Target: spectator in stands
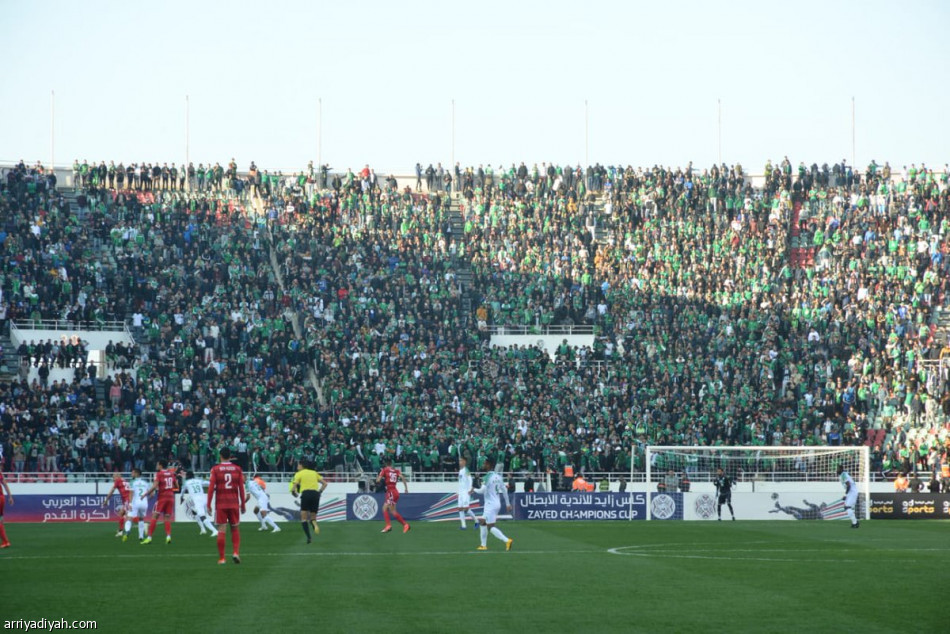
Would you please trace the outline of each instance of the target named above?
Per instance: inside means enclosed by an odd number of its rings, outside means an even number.
[[[142,314],[143,354],[126,353],[118,398],[102,411],[93,386],[69,385],[73,397],[56,406],[77,423],[111,427],[121,440],[144,431],[144,439],[131,443],[134,459],[147,452],[169,455],[183,431],[208,430],[213,446],[240,437],[279,469],[308,451],[326,468],[357,446],[368,457],[377,439],[402,450],[406,460],[442,464],[436,421],[474,456],[501,451],[507,466],[521,454],[544,468],[642,470],[642,453],[621,449],[651,444],[862,443],[871,426],[912,423],[912,437],[897,438],[882,451],[881,466],[917,462],[923,433],[941,434],[946,412],[927,405],[940,377],[917,363],[937,349],[925,320],[931,308],[947,303],[945,245],[948,214],[946,182],[928,172],[888,181],[876,169],[856,175],[848,165],[793,171],[788,160],[755,187],[738,166],[704,170],[618,167],[459,170],[460,198],[451,201],[380,188],[349,177],[332,189],[297,192],[278,174],[252,203],[232,160],[226,173],[217,163],[206,191],[182,191],[142,162],[135,190],[105,191],[93,166],[75,166],[86,187],[76,201],[88,221],[73,223],[69,204],[34,170],[18,167],[0,190],[0,206],[13,220],[3,248],[36,257],[0,264],[10,317],[61,318],[93,323]],[[589,326],[597,335],[592,349],[567,347],[552,359],[532,345],[488,350],[473,327],[475,321],[537,329],[556,324]],[[49,415],[32,406],[53,396],[52,387],[29,381],[7,388],[18,424],[31,415],[30,430],[45,436]],[[31,353],[37,364],[68,364],[69,353],[44,350]],[[472,267],[471,285],[456,282],[459,254]],[[96,441],[84,451],[98,467],[107,457]],[[510,426],[509,410],[519,411],[528,424],[518,431]],[[186,377],[192,382],[190,399],[175,393]],[[460,231],[445,231],[458,212]],[[79,248],[58,247],[67,234]]]

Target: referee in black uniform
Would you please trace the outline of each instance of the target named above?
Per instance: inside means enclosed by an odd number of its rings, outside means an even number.
[[[300,496],[301,518],[302,527],[307,538],[307,544],[311,543],[311,526],[315,535],[319,533],[319,527],[317,523],[317,515],[319,507],[321,493],[326,489],[327,483],[322,476],[313,469],[313,464],[309,461],[301,460],[298,464],[298,470],[295,474],[290,486],[291,493],[295,497]]]

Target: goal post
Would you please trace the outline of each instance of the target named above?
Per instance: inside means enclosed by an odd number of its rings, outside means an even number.
[[[836,470],[840,464],[850,474],[858,489],[859,501],[856,511],[860,519],[870,518],[870,472],[869,447],[861,446],[646,446],[645,463],[648,513],[646,519],[652,519],[650,510],[653,496],[662,492],[669,492],[670,487],[686,478],[694,492],[697,487],[705,490],[709,488],[720,468],[736,482],[737,488],[746,493],[759,493],[777,498],[777,491],[781,490],[835,492],[839,499],[845,494]]]

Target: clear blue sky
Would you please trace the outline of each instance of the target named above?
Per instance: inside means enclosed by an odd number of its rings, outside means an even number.
[[[190,104],[190,157],[193,163],[236,159],[243,169],[253,159],[263,168],[296,170],[317,159],[320,136],[323,160],[339,170],[368,163],[381,173],[409,173],[416,162],[449,164],[453,153],[452,99],[455,103],[455,158],[464,165],[556,162],[649,165],[711,165],[718,157],[717,98],[722,104],[722,159],[758,172],[766,159],[816,162],[851,161],[852,96],[856,104],[856,156],[859,166],[871,160],[942,167],[950,158],[950,36],[950,1],[902,2],[706,2],[418,1],[308,2],[136,2],[3,0],[0,30],[5,52],[0,93],[0,160],[50,161],[50,93],[55,90],[55,162],[66,165],[75,159],[182,163],[186,154],[186,94]],[[318,135],[318,100],[322,100],[322,133]]]

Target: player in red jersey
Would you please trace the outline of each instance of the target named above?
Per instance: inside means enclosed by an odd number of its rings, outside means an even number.
[[[171,521],[174,510],[175,500],[175,494],[178,487],[177,473],[175,469],[166,468],[165,460],[158,460],[157,465],[157,470],[153,484],[146,493],[144,497],[149,497],[153,492],[158,491],[158,497],[149,526],[148,536],[140,543],[150,544],[160,515],[162,516],[166,535],[166,544],[171,543]]]
[[[124,526],[125,518],[129,512],[131,507],[131,489],[128,483],[124,480],[119,472],[115,471],[113,477],[113,485],[106,495],[102,502],[101,506],[105,507],[114,492],[118,491],[121,499],[121,507],[117,510],[118,520],[118,530],[115,537],[122,537],[124,534]]]
[[[399,513],[396,507],[399,497],[399,493],[397,487],[398,482],[402,481],[406,493],[408,493],[408,484],[400,470],[392,467],[392,462],[389,458],[384,461],[384,466],[376,480],[377,482],[384,481],[386,489],[385,498],[383,509],[383,515],[385,523],[385,527],[381,532],[386,533],[391,531],[391,526],[390,513],[402,524],[404,533],[409,532],[410,526]]]
[[[207,497],[207,512],[210,516],[212,509],[212,503],[215,502],[215,522],[218,531],[217,544],[219,557],[218,564],[226,563],[224,554],[226,541],[225,526],[229,524],[233,549],[232,559],[235,564],[241,563],[239,551],[240,545],[239,518],[245,511],[245,506],[248,496],[245,491],[244,473],[239,466],[230,462],[231,453],[229,448],[225,447],[218,452],[222,461],[211,469]]]
[[[9,487],[4,478],[2,471],[0,471],[0,548],[9,548],[11,545],[7,537],[3,520],[5,501],[7,497],[11,506],[14,504],[14,499]]]

